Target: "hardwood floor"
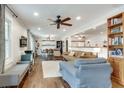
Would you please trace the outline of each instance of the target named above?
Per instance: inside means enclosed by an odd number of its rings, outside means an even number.
[[[41,61],[42,61],[40,57],[37,57],[35,61],[35,64],[33,68],[31,73],[29,74],[25,80],[23,87],[24,88],[61,88],[68,87],[70,86],[66,84],[68,83],[65,83],[62,79],[58,77],[54,78],[45,78],[44,80],[43,76],[42,67]]]
[[[43,77],[42,66],[41,61],[42,61],[40,57],[37,57],[35,60],[35,66],[34,64],[33,68],[31,72],[26,78],[22,87],[25,88],[69,88],[69,86],[66,82],[62,80],[63,79],[58,77],[54,78],[48,78],[44,79]],[[121,85],[117,83],[113,80],[112,81],[112,87],[115,88],[124,88],[124,86]]]
[[[124,86],[120,84],[119,85],[116,81],[112,80],[112,87],[115,88],[124,88]]]

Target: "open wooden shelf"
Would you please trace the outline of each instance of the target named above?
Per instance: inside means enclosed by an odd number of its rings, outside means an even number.
[[[122,24],[122,21],[121,23],[115,24],[108,26],[108,28],[113,28],[119,26],[123,25]]]
[[[112,76],[113,79],[119,83],[124,85],[124,13],[120,13],[107,19],[108,25],[108,35],[107,33],[108,39],[108,62],[110,62],[113,69]],[[111,45],[113,44],[121,44],[119,45]]]
[[[123,12],[121,13],[120,13],[116,15],[112,16],[109,18],[107,19],[110,20],[114,18],[117,18],[122,17]]]
[[[41,40],[44,41],[56,41],[54,40]]]
[[[85,42],[85,41],[73,40],[73,41],[70,42]]]
[[[109,37],[114,36],[123,36],[123,32],[115,32],[117,33],[112,33],[108,34]]]
[[[110,45],[107,47],[112,48],[123,48],[123,45]]]
[[[99,48],[101,47],[89,46],[70,46],[68,47],[75,48]]]
[[[44,46],[56,46],[54,45],[41,45]]]

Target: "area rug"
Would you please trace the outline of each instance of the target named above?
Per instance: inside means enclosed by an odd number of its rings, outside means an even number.
[[[43,74],[43,78],[56,77],[61,77],[61,74],[59,72],[59,62],[62,62],[60,61],[42,61]]]

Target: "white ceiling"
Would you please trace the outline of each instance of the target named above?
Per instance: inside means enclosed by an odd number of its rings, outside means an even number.
[[[72,35],[73,40],[74,39],[77,39],[78,37],[77,36],[81,37],[79,36],[83,37],[84,35],[86,39],[88,39],[96,36],[97,35],[103,35],[107,40],[107,24],[105,24],[98,26],[99,27],[89,29],[84,32],[79,33]],[[76,38],[75,37],[76,35]]]
[[[68,4],[34,4],[12,4],[14,5],[9,5],[15,12],[18,16],[24,23],[26,25],[27,29],[30,29],[33,34],[39,36],[45,35],[48,34],[53,34],[59,37],[62,37],[66,35],[71,32],[76,32],[77,30],[75,29],[77,29],[84,25],[88,24],[102,16],[103,16],[109,13],[115,9],[123,5],[104,4],[72,4],[74,5]],[[72,27],[65,26],[61,26],[61,29],[57,30],[56,27],[57,26],[52,26],[48,24],[52,23],[48,20],[48,18],[55,19],[57,15],[61,15],[63,19],[64,18],[67,17],[71,17],[71,20],[67,22],[74,24],[73,25]],[[75,18],[77,17],[75,16],[81,16],[81,20],[77,21]],[[34,16],[33,14],[34,12],[38,12],[39,14],[39,16]],[[41,30],[39,31],[36,29],[39,27],[41,27]],[[67,31],[65,32],[61,31],[65,28]]]

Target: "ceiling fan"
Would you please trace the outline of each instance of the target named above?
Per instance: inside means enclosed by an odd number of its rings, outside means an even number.
[[[48,19],[49,20],[55,23],[49,25],[57,25],[57,29],[61,28],[60,27],[60,25],[72,26],[73,25],[65,22],[71,20],[71,18],[69,17],[63,19],[62,20],[60,15],[58,15],[56,20]]]

